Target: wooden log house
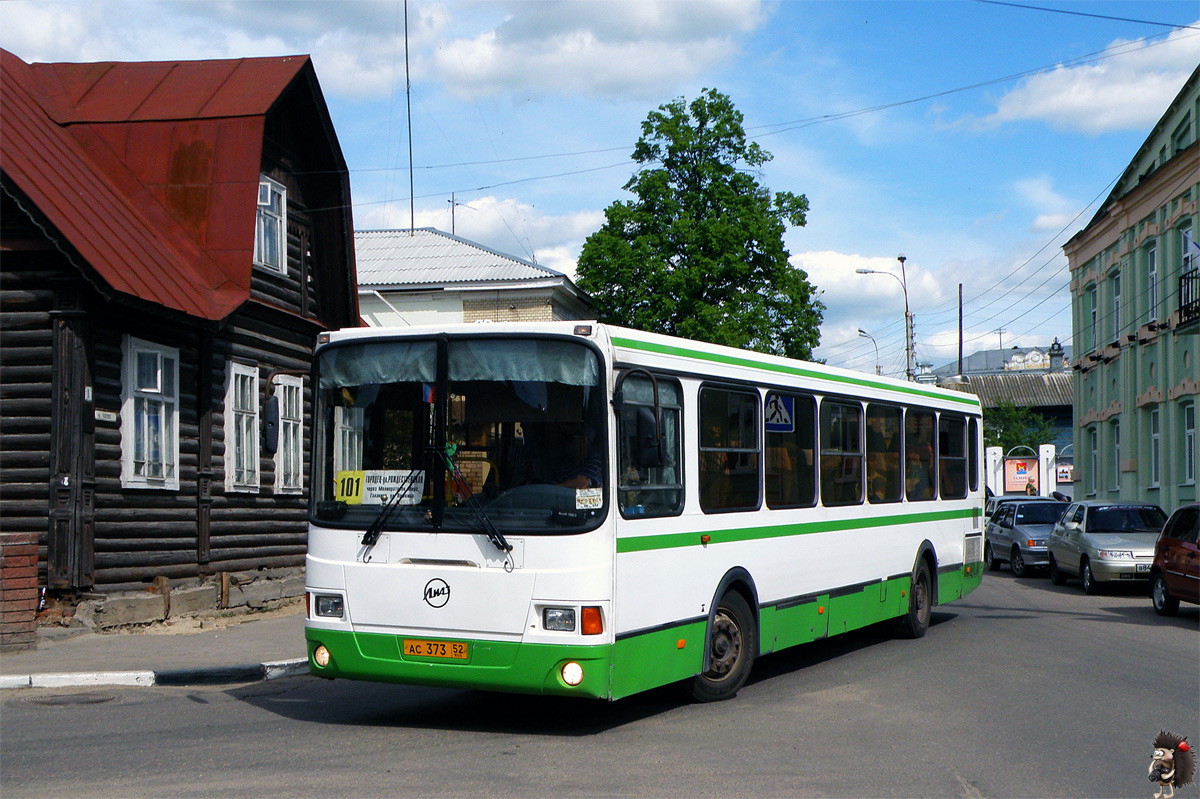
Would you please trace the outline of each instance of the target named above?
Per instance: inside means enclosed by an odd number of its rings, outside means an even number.
[[[229,571],[302,565],[306,548],[311,350],[318,331],[359,324],[348,172],[312,63],[307,56],[186,62],[29,64],[0,50],[3,131],[0,147],[0,529],[37,534],[40,584],[62,594],[125,590],[159,578],[184,578]]]

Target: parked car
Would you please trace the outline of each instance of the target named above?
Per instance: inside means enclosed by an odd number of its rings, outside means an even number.
[[[1200,504],[1192,503],[1178,508],[1166,523],[1157,541],[1150,576],[1150,592],[1154,610],[1160,615],[1172,615],[1176,613],[1181,600],[1200,605],[1200,547],[1197,542],[1200,531]]]
[[[996,511],[1002,504],[1014,502],[1054,502],[1061,501],[1051,497],[1033,496],[1025,494],[1006,494],[1002,495],[994,495],[990,496],[985,500],[984,515],[985,521],[990,520],[994,515]]]
[[[1031,568],[1047,566],[1049,562],[1047,544],[1048,537],[1055,524],[1069,505],[1065,502],[1030,501],[1016,500],[999,504],[996,512],[985,528],[985,563],[992,569],[998,569],[1001,562],[1008,562],[1014,576],[1021,577]]]
[[[1067,576],[1078,576],[1088,594],[1096,593],[1104,581],[1149,580],[1156,541],[1167,516],[1157,504],[1088,500],[1070,504],[1048,539],[1050,578],[1055,585],[1064,584]]]

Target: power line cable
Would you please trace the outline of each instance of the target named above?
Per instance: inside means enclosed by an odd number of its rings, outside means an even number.
[[[979,3],[1067,15],[1107,20],[1151,25],[1176,29],[1183,29],[1200,30],[1200,27],[1156,21],[1113,16],[1063,9],[1034,6],[1001,0],[974,0]]]

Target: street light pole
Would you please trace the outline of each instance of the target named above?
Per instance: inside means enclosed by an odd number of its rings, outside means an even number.
[[[875,348],[875,367],[877,375],[881,375],[881,371],[879,363],[878,347],[874,337],[859,327],[858,332],[859,337],[865,337],[871,340]]]
[[[906,256],[901,254],[896,257],[901,267],[901,275],[898,276],[891,272],[862,268],[855,269],[858,274],[879,274],[891,276],[901,284],[904,298],[905,308],[904,314],[905,328],[906,379],[911,382],[915,379],[913,362],[914,358],[914,347],[912,317],[909,306],[907,290],[905,268]]]
[[[896,257],[901,266],[901,280],[905,302],[906,338],[906,362],[907,378],[910,382],[915,379],[914,366],[915,345],[912,316],[909,307],[906,283],[905,267],[906,257],[903,253]]]

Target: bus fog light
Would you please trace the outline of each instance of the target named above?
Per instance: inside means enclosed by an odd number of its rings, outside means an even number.
[[[543,608],[543,628],[549,631],[573,632],[576,627],[576,616],[574,608]]]
[[[324,668],[328,666],[331,660],[331,656],[325,645],[318,645],[315,649],[313,655],[313,659],[316,665],[322,668]]]
[[[583,676],[583,670],[581,665],[575,662],[569,662],[564,664],[561,670],[562,679],[568,686],[577,686],[582,682]]]
[[[323,617],[342,618],[344,614],[344,607],[343,598],[338,595],[316,595],[316,616]]]

